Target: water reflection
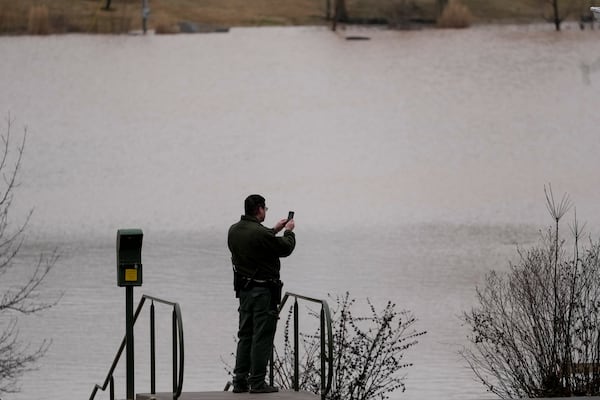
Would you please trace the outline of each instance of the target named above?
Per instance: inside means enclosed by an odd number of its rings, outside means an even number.
[[[226,227],[238,217],[245,194],[258,191],[268,196],[272,221],[295,209],[300,247],[284,268],[287,288],[317,297],[349,290],[358,297],[395,301],[413,311],[428,334],[417,348],[404,397],[484,398],[485,394],[455,354],[465,337],[456,316],[473,302],[473,288],[490,268],[502,269],[515,254],[515,243],[534,243],[537,228],[547,224],[542,185],[551,182],[558,192],[568,191],[591,230],[599,223],[600,185],[596,185],[600,148],[596,132],[600,119],[596,106],[599,82],[591,68],[600,55],[598,31],[566,31],[558,34],[549,27],[503,27],[407,32],[368,30],[369,41],[346,41],[344,35],[365,34],[349,30],[335,34],[321,28],[234,29],[227,35],[119,37],[66,36],[1,38],[0,110],[10,110],[30,131],[16,215],[36,207],[31,229],[34,249],[57,243],[66,251],[48,290],[66,289],[64,301],[42,319],[55,344],[37,372],[27,375],[17,399],[64,396],[65,391],[82,398],[104,377],[119,342],[123,296],[114,274],[114,235],[119,227],[141,227],[144,231],[145,292],[181,302],[188,348],[186,390],[221,389],[225,381],[218,361],[231,347],[235,330],[235,303],[230,290],[229,262],[224,242]],[[40,319],[24,319],[23,330],[40,339]],[[590,65],[589,83],[582,79],[581,65]]]

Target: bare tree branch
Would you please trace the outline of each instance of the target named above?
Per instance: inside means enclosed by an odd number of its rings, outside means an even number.
[[[14,227],[9,218],[10,210],[18,183],[18,177],[22,164],[27,134],[26,127],[20,141],[14,147],[11,132],[14,121],[9,114],[6,120],[6,129],[0,136],[0,217],[0,275],[4,278],[0,283],[0,321],[5,322],[0,327],[0,393],[11,393],[19,391],[18,380],[25,373],[34,369],[36,363],[47,351],[51,342],[45,339],[37,348],[21,342],[17,322],[16,314],[33,314],[49,308],[57,304],[61,295],[50,301],[43,299],[41,287],[60,256],[56,249],[48,255],[41,254],[33,266],[26,266],[19,258],[24,241],[24,234],[32,214],[32,210],[27,214],[22,223]],[[14,284],[15,279],[8,279],[11,272],[17,272],[19,277],[23,275],[23,270],[32,267],[31,271]]]

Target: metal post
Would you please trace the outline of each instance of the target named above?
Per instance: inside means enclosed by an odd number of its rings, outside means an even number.
[[[299,391],[299,324],[298,309],[298,305],[297,298],[295,298],[294,307],[294,376],[293,387],[295,391]]]
[[[148,0],[142,0],[142,21],[143,33],[146,34],[147,30],[147,21],[150,11],[148,3]]]
[[[110,376],[109,385],[110,400],[114,400],[114,379],[112,375]]]
[[[339,0],[333,0],[334,2],[333,9],[334,7],[333,11],[332,28],[331,26],[332,31],[336,31],[337,27],[338,11],[338,4]]]
[[[127,286],[126,289],[126,386],[127,400],[134,400],[135,396],[134,385],[134,339],[133,326],[134,322],[133,317],[133,286]]]
[[[269,363],[269,384],[270,386],[274,386],[274,351],[272,347]]]
[[[155,308],[154,301],[152,301],[150,309],[150,347],[151,369],[151,394],[156,394],[156,371],[155,348],[156,350],[155,341]]]

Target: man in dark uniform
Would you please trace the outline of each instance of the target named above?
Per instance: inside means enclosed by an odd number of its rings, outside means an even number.
[[[245,213],[238,222],[231,226],[228,233],[228,246],[231,252],[234,269],[234,288],[240,303],[238,339],[233,384],[235,393],[249,392],[256,393],[266,393],[277,392],[278,388],[268,385],[265,380],[267,365],[271,355],[277,320],[277,307],[281,299],[280,258],[289,256],[295,248],[294,220],[281,219],[272,229],[262,226],[267,210],[264,197],[255,194],[247,197],[244,204]],[[281,230],[285,230],[282,236],[276,236]]]

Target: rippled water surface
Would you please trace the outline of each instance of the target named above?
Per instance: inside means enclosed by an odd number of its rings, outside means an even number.
[[[557,195],[568,192],[590,232],[597,233],[600,222],[599,138],[600,32],[570,30],[556,33],[549,27],[479,27],[462,31],[436,30],[400,32],[372,29],[354,29],[333,33],[323,28],[233,29],[225,35],[0,37],[0,111],[14,117],[13,135],[28,130],[24,164],[13,212],[16,223],[34,207],[24,261],[58,245],[63,254],[45,288],[48,296],[64,293],[59,305],[42,315],[20,319],[22,337],[37,344],[44,336],[54,340],[38,371],[27,374],[15,399],[89,397],[93,384],[103,382],[124,331],[124,290],[116,286],[114,237],[118,228],[138,227],[144,230],[144,284],[135,294],[148,293],[181,303],[186,341],[185,391],[221,390],[227,378],[221,358],[228,359],[234,344],[236,317],[225,238],[227,227],[240,216],[244,196],[255,191],[268,197],[268,225],[295,209],[299,247],[282,268],[287,290],[318,297],[349,292],[362,301],[367,297],[381,307],[389,299],[418,317],[417,329],[429,331],[406,356],[415,365],[406,370],[406,392],[393,398],[489,399],[456,352],[467,341],[458,316],[474,304],[474,290],[489,269],[503,270],[516,256],[516,245],[535,245],[539,230],[550,223],[544,204],[543,184],[551,183]],[[147,340],[139,333],[137,351],[140,362],[137,391],[149,391],[145,365]],[[170,390],[169,367],[161,364],[160,392]],[[368,41],[345,41],[351,33],[371,37]],[[117,397],[124,397],[125,381],[117,379]]]

